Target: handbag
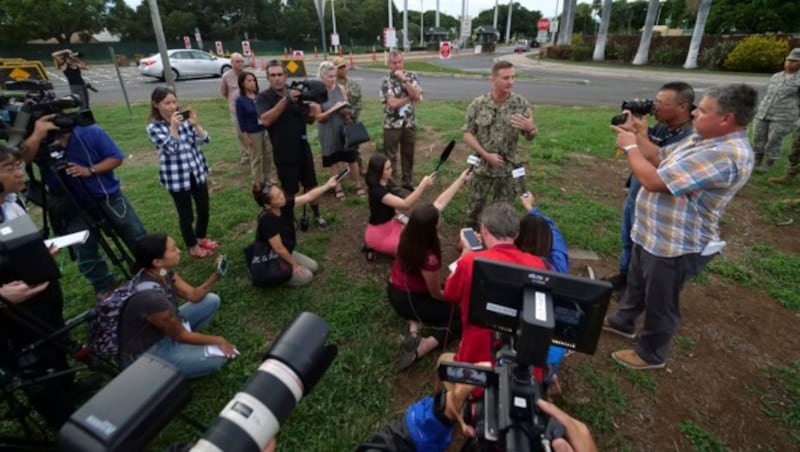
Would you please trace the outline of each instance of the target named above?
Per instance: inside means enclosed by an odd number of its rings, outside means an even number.
[[[264,288],[277,286],[291,279],[292,273],[292,269],[290,265],[276,253],[271,248],[267,243],[260,241],[256,241],[243,250],[244,252],[250,274],[251,280],[254,286]]]
[[[347,149],[355,147],[363,143],[370,141],[370,137],[365,127],[361,122],[356,121],[343,126],[343,135],[345,148]]]

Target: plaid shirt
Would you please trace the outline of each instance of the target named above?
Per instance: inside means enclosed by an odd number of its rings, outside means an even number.
[[[159,175],[161,184],[171,192],[189,191],[191,187],[190,180],[193,174],[198,184],[206,183],[208,171],[208,164],[199,144],[209,142],[208,134],[202,139],[198,138],[195,128],[187,121],[182,122],[179,128],[179,138],[175,138],[170,135],[170,124],[163,120],[155,120],[146,126],[149,137],[159,153],[160,164]]]
[[[719,221],[727,204],[749,179],[754,165],[754,155],[747,138],[746,131],[739,131],[720,137],[705,140],[696,133],[673,145],[660,149],[661,162],[656,173],[665,183],[671,193],[650,192],[645,189],[640,190],[636,200],[636,218],[631,235],[633,242],[640,245],[651,254],[662,257],[672,257],[701,252],[708,242],[719,239]]]

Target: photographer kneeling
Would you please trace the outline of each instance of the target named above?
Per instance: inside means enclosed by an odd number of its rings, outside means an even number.
[[[324,185],[316,187],[301,195],[289,195],[281,188],[268,182],[256,182],[252,189],[253,200],[263,209],[259,214],[255,242],[251,250],[269,258],[275,265],[261,261],[254,263],[254,256],[247,256],[254,285],[261,287],[276,286],[285,282],[294,287],[310,284],[319,267],[316,261],[294,250],[297,242],[295,228],[294,207],[312,203],[324,193],[338,185],[337,177],[331,177]],[[264,264],[260,269],[253,268],[253,264],[259,265]],[[270,280],[261,280],[259,274]],[[257,271],[262,269],[264,273]]]
[[[214,271],[200,286],[194,287],[180,277],[175,269],[180,262],[181,252],[174,239],[164,234],[149,234],[138,241],[134,250],[135,262],[132,272],[136,272],[137,282],[150,281],[157,283],[160,288],[138,291],[127,300],[119,320],[120,360],[123,366],[128,366],[146,351],[172,364],[187,378],[198,378],[212,373],[238,354],[236,347],[221,336],[214,336],[196,332],[208,323],[220,306],[220,297],[210,291],[221,278],[218,268],[221,257],[217,258]],[[177,296],[189,301],[178,308]]]

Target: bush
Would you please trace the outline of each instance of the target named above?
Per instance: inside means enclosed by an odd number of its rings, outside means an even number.
[[[572,53],[569,58],[570,60],[575,61],[588,61],[592,59],[593,53],[593,49],[585,45],[574,46]]]
[[[650,55],[650,64],[677,66],[684,63],[686,56],[686,51],[677,47],[668,45],[663,45],[655,48]]]
[[[606,45],[606,59],[611,60],[624,61],[628,62],[632,61],[634,54],[634,48],[625,44],[614,42],[613,40],[609,40]]]
[[[701,50],[698,60],[700,67],[707,69],[712,69],[716,70],[723,69],[726,58],[733,50],[736,46],[737,42],[729,40],[718,41],[713,47]]]
[[[789,43],[787,40],[774,37],[766,37],[753,35],[741,40],[729,54],[726,59],[724,65],[725,69],[733,71],[756,72],[774,72],[782,67],[783,60],[789,51]]]
[[[565,60],[570,59],[574,48],[570,45],[564,46],[551,46],[547,48],[547,57],[552,59]]]

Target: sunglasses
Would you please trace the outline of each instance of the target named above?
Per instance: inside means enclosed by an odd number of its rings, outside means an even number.
[[[273,184],[269,182],[265,182],[263,187],[261,191],[261,194],[266,196],[267,195],[268,195],[273,185]]]

